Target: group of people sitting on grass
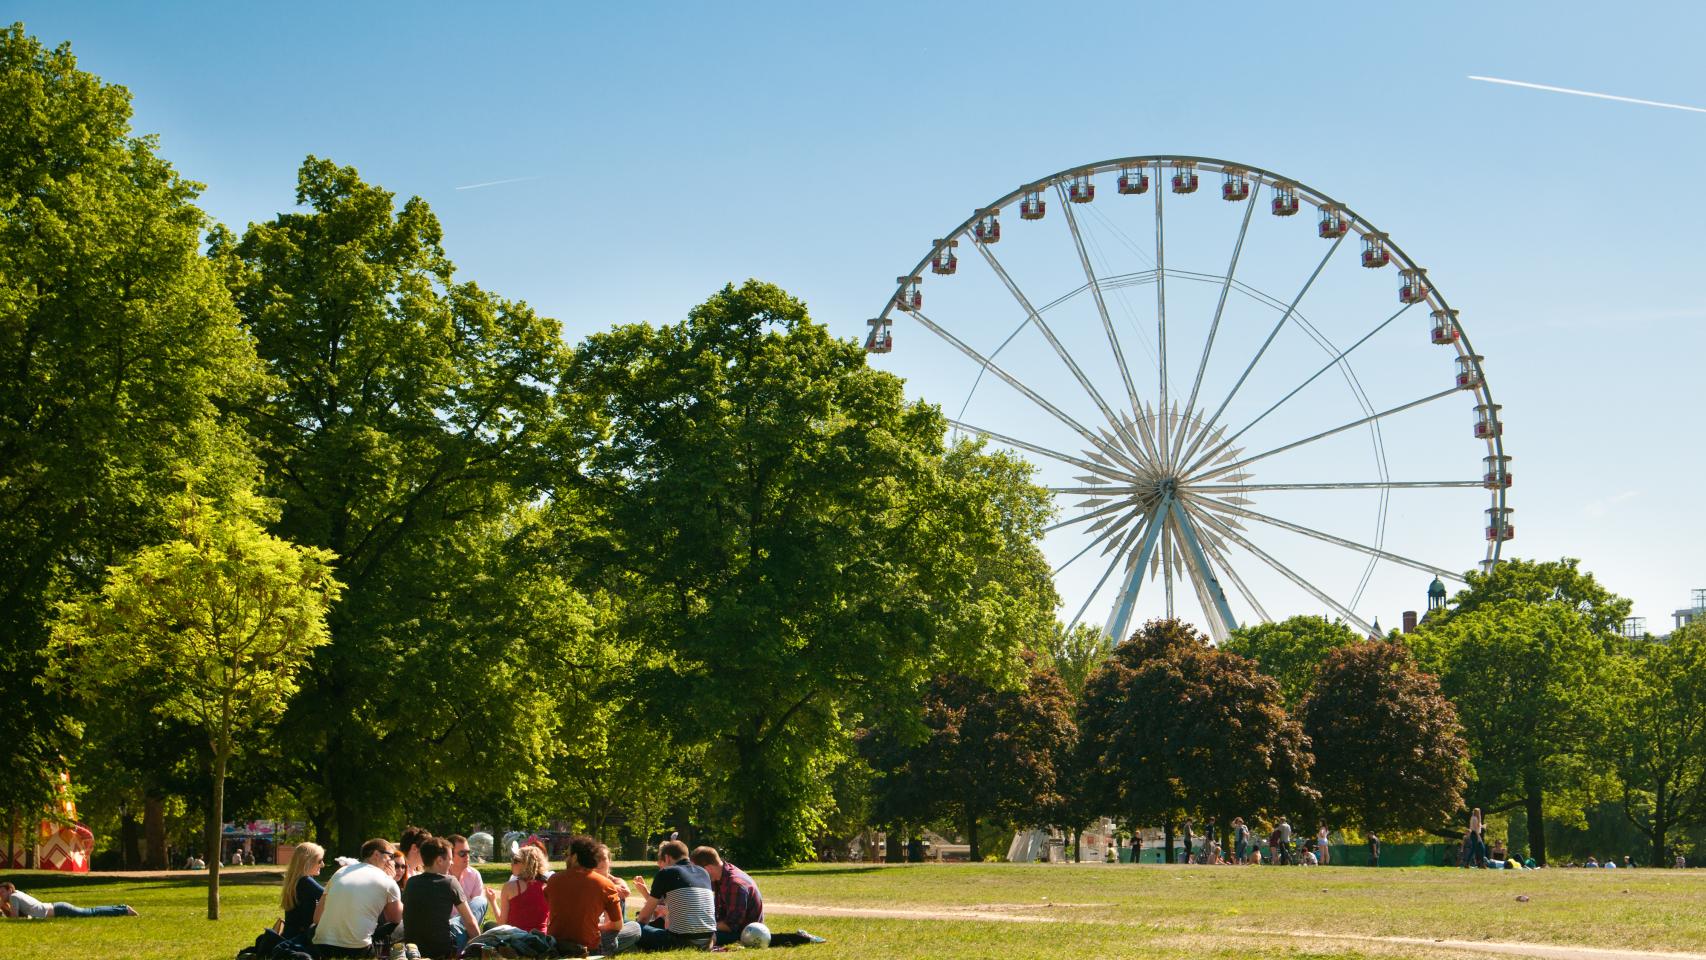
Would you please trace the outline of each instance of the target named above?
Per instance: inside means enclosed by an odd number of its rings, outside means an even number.
[[[656,874],[649,885],[637,875],[629,884],[612,873],[609,847],[587,836],[570,839],[565,870],[551,872],[543,845],[526,844],[511,851],[511,877],[498,889],[489,889],[471,859],[467,839],[457,834],[441,839],[411,827],[398,845],[378,838],[363,844],[359,858],[340,867],[323,888],[316,878],[324,864],[325,850],[312,842],[298,845],[287,870],[281,900],[284,917],[251,949],[255,957],[368,957],[383,949],[392,960],[478,956],[613,955],[632,950],[702,949],[736,942],[749,925],[761,925],[764,903],[754,880],[707,845],[692,850],[675,838],[659,845]],[[627,916],[627,901],[634,891],[644,900],[634,917]],[[816,940],[802,932],[801,943]]]

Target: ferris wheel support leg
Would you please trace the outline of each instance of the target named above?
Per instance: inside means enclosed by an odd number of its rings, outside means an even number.
[[[1225,594],[1208,561],[1201,545],[1181,503],[1175,498],[1171,503],[1171,509],[1191,558],[1222,622],[1228,631],[1238,629],[1237,620],[1233,617]]]
[[[1146,570],[1173,499],[1168,494],[1149,519],[1149,524],[1138,552],[1136,560],[1117,599],[1109,620],[1106,632],[1115,643],[1122,641],[1136,602]]]

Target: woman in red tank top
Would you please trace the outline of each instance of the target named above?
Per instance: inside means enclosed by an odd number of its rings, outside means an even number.
[[[519,849],[512,857],[512,876],[502,889],[498,922],[532,932],[546,930],[549,918],[549,907],[545,895],[545,875],[547,866],[543,852],[535,847],[527,846]]]

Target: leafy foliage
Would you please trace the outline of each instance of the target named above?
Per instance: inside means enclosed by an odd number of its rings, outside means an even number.
[[[258,521],[265,513],[261,502],[239,493],[224,510],[188,492],[170,503],[176,539],[143,549],[110,571],[102,591],[61,605],[52,638],[53,676],[75,685],[87,700],[108,705],[139,682],[147,682],[159,717],[194,725],[207,739],[214,781],[206,841],[210,853],[209,920],[219,917],[218,833],[223,817],[223,794],[227,763],[244,738],[269,726],[297,693],[297,676],[313,650],[327,642],[325,613],[342,588],[332,574],[330,552],[298,547],[266,533]]]
[[[1309,741],[1300,726],[1285,714],[1277,681],[1260,673],[1254,661],[1210,646],[1205,636],[1177,620],[1153,620],[1114,650],[1111,657],[1089,678],[1080,715],[1080,736],[1103,806],[1134,823],[1170,822],[1180,811],[1214,816],[1224,823],[1236,815],[1300,813],[1312,810],[1318,796],[1308,782],[1312,760]]]
[[[304,681],[307,694],[285,720],[280,776],[298,790],[317,824],[335,820],[340,850],[353,853],[374,819],[414,801],[404,782],[372,774],[400,757],[445,790],[480,779],[521,787],[541,776],[550,729],[540,700],[514,696],[519,680],[549,680],[552,665],[576,659],[557,648],[559,637],[573,645],[585,638],[586,605],[561,579],[524,569],[533,524],[523,509],[548,488],[560,407],[552,389],[568,356],[555,323],[467,283],[455,283],[437,219],[418,197],[396,206],[392,194],[362,181],[355,170],[310,156],[300,168],[296,200],[310,209],[251,226],[241,238],[220,233],[211,247],[261,355],[277,380],[250,412],[272,494],[284,504],[277,530],[295,540],[335,551],[349,595],[331,619],[333,641],[317,652]]]
[[[1421,662],[1439,677],[1442,692],[1454,703],[1474,760],[1475,778],[1468,795],[1471,802],[1492,812],[1525,804],[1529,816],[1531,852],[1544,862],[1544,837],[1540,829],[1547,795],[1553,795],[1555,813],[1579,816],[1583,803],[1561,801],[1560,793],[1579,791],[1592,780],[1587,748],[1604,724],[1604,690],[1608,661],[1605,638],[1594,632],[1592,619],[1571,604],[1507,599],[1488,604],[1477,603],[1411,635]]]
[[[1051,668],[1032,670],[1022,687],[1014,691],[961,675],[944,675],[933,680],[923,700],[927,739],[908,749],[889,751],[882,758],[884,787],[898,791],[889,806],[906,812],[899,818],[919,823],[943,819],[959,826],[968,840],[972,861],[982,859],[979,825],[984,820],[1033,824],[1044,822],[1059,804],[1057,774],[1063,760],[1076,749],[1076,732],[1071,715],[1071,699],[1064,684]]]
[[[1596,634],[1609,635],[1618,631],[1631,606],[1630,601],[1605,589],[1591,573],[1580,570],[1578,559],[1566,558],[1555,561],[1535,561],[1511,558],[1501,560],[1491,573],[1476,570],[1466,573],[1467,586],[1454,597],[1446,611],[1430,615],[1429,622],[1444,620],[1509,600],[1519,600],[1530,604],[1561,603],[1573,607],[1586,616],[1590,627]]]
[[[1279,681],[1284,701],[1289,710],[1300,704],[1311,687],[1316,671],[1333,651],[1366,639],[1341,621],[1329,621],[1317,615],[1299,615],[1278,622],[1253,624],[1233,632],[1222,645],[1224,650],[1256,661],[1263,672]]]
[[[1706,623],[1696,622],[1675,631],[1665,640],[1631,639],[1614,663],[1607,688],[1612,702],[1602,749],[1618,773],[1618,798],[1628,819],[1651,842],[1653,866],[1669,865],[1672,851],[1669,840],[1674,830],[1706,824]]]
[[[585,504],[608,528],[586,548],[601,582],[626,593],[622,629],[658,655],[637,680],[652,715],[680,741],[708,744],[713,798],[729,817],[743,864],[779,863],[802,857],[819,825],[814,807],[827,801],[826,773],[846,754],[860,713],[886,704],[914,709],[930,674],[951,665],[998,678],[1016,673],[1017,652],[1046,634],[1056,599],[1046,565],[1034,545],[1049,508],[1023,462],[965,445],[943,449],[944,422],[936,409],[906,402],[898,379],[867,368],[862,352],[810,321],[803,304],[770,284],[727,287],[672,327],[624,326],[587,338],[563,381],[563,394],[583,406]]]
[[[205,217],[193,204],[199,190],[156,155],[154,139],[131,135],[129,93],[79,69],[68,47],[48,50],[16,24],[0,33],[0,370],[0,556],[0,636],[0,742],[7,744],[7,762],[0,765],[0,809],[45,808],[66,765],[76,729],[63,704],[33,683],[43,672],[48,615],[55,601],[96,586],[108,563],[165,532],[161,506],[181,466],[200,465],[210,492],[250,480],[253,470],[235,427],[218,419],[219,408],[253,389],[259,373],[225,292],[198,250]]]
[[[1337,821],[1384,833],[1439,827],[1461,808],[1468,769],[1468,748],[1460,735],[1455,708],[1440,692],[1437,679],[1420,671],[1409,651],[1397,642],[1371,641],[1335,648],[1319,667],[1298,715],[1315,751],[1314,780],[1324,807]]]

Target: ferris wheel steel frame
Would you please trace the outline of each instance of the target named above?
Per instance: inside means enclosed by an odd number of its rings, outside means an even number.
[[[1046,533],[1088,523],[1084,547],[1052,571],[1056,576],[1096,547],[1113,557],[1067,626],[1079,622],[1123,561],[1127,567],[1105,628],[1115,641],[1124,636],[1146,577],[1161,576],[1169,615],[1174,611],[1174,575],[1189,579],[1216,639],[1239,627],[1222,586],[1222,574],[1261,620],[1269,616],[1227,555],[1232,546],[1253,556],[1367,634],[1375,628],[1346,605],[1254,543],[1245,522],[1287,531],[1368,557],[1363,586],[1380,560],[1461,582],[1458,572],[1384,549],[1388,494],[1395,489],[1482,488],[1492,492],[1484,570],[1494,567],[1511,535],[1508,462],[1498,413],[1481,360],[1449,303],[1404,250],[1347,205],[1305,183],[1250,165],[1201,156],[1150,154],[1077,165],[1025,184],[979,209],[935,243],[898,285],[871,327],[866,349],[888,351],[895,311],[904,313],[979,367],[974,393],[986,372],[1003,382],[1087,443],[1080,456],[964,421],[949,417],[951,427],[1081,470],[1078,486],[1047,487],[1057,497],[1082,497],[1086,512],[1048,525]],[[959,245],[966,238],[1025,315],[995,354],[1027,326],[1036,328],[1104,419],[1099,425],[1083,422],[923,312],[918,289],[926,270]],[[1378,425],[1387,417],[1466,391],[1477,400],[1476,438],[1486,441],[1490,473],[1477,480],[1391,480],[1386,473]],[[1460,372],[1457,386],[1382,410],[1374,411],[1346,358],[1418,304],[1435,318],[1437,344],[1454,346]],[[1396,265],[1404,278],[1403,306],[1339,351],[1297,309],[1350,235],[1385,251],[1376,266]],[[1255,209],[1265,188],[1289,199],[1289,216],[1308,206],[1343,221],[1324,255],[1289,303],[1278,300],[1235,279]],[[1136,193],[1155,191],[1155,268],[1098,277],[1074,209],[1089,178],[1114,171],[1156,176]],[[1198,171],[1241,181],[1245,209],[1224,275],[1166,268],[1166,169],[1191,175],[1189,193],[1196,191]],[[1042,218],[1041,197],[1051,189],[1065,219],[1085,283],[1038,308],[1002,264],[980,231],[1019,200],[1022,219]],[[1375,433],[1381,481],[1245,484],[1244,467],[1365,425]],[[1248,455],[1234,444],[1317,379],[1337,367],[1345,375],[1366,415],[1304,438]],[[1376,544],[1370,545],[1248,509],[1247,492],[1380,490]],[[1221,419],[1288,322],[1298,327],[1334,356],[1304,381],[1231,434]],[[1197,405],[1231,291],[1235,290],[1281,311],[1278,319],[1211,415]],[[1169,276],[1221,287],[1185,405],[1169,398],[1166,285]],[[1129,410],[1117,411],[1042,314],[1088,289]],[[1104,292],[1151,282],[1156,285],[1156,403],[1144,402]],[[1449,342],[1437,334],[1448,323]]]

